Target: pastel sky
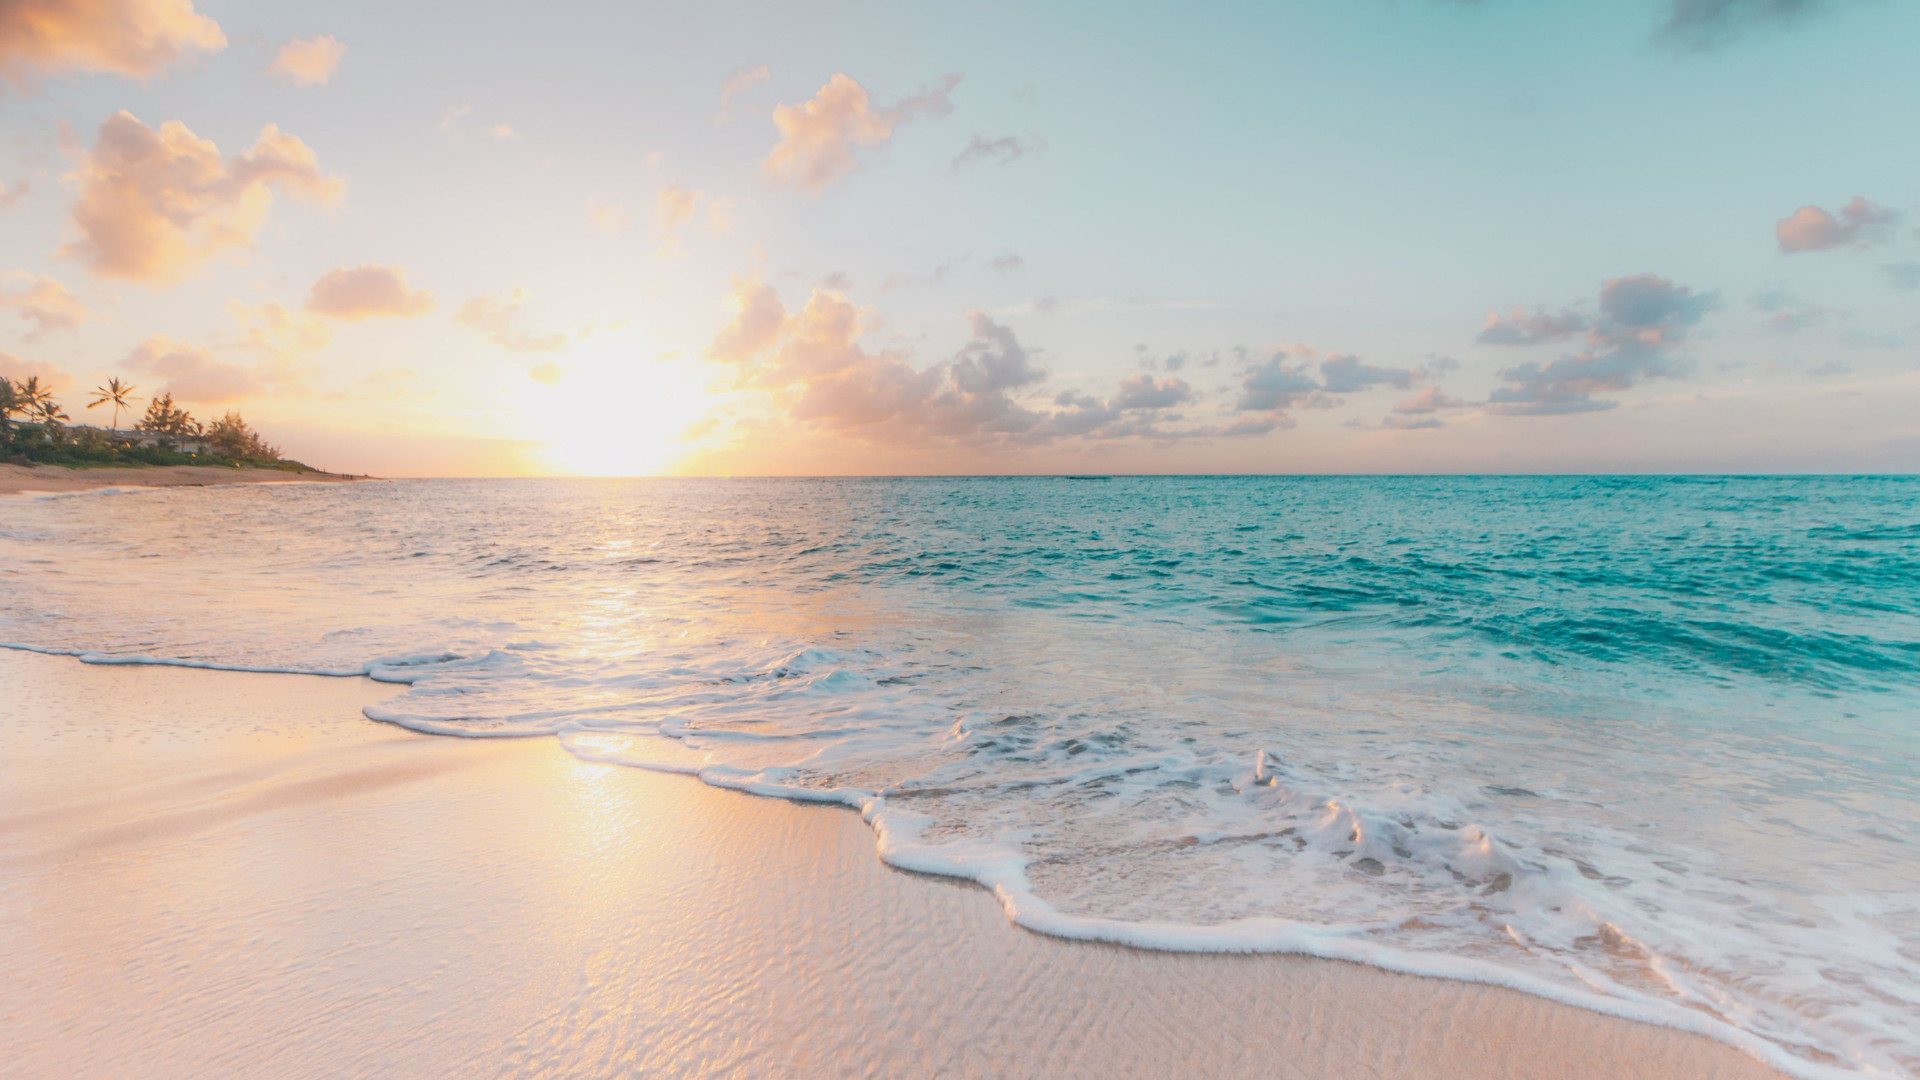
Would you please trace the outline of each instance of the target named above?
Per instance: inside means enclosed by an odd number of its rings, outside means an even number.
[[[1913,471],[1920,448],[1920,5],[1889,0],[1331,0],[1229,4],[554,3],[164,0],[0,0],[0,375],[51,381],[79,420],[87,388],[116,375],[209,417],[236,407],[293,456],[322,467],[384,475],[1122,472]]]

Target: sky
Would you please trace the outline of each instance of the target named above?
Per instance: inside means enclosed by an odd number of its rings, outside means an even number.
[[[0,376],[49,382],[78,421],[107,422],[86,391],[115,376],[208,418],[236,409],[291,456],[323,468],[379,475],[1915,471],[1920,445],[1920,5],[1889,0],[1270,0],[1260,3],[690,4],[162,0],[0,0]]]

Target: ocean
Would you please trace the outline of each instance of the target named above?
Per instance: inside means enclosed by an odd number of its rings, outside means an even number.
[[[103,663],[152,663],[356,676],[394,684],[368,718],[446,737],[553,737],[582,759],[691,773],[716,786],[856,808],[891,865],[980,881],[1021,925],[1045,933],[1164,949],[1300,952],[1489,983],[1716,1036],[1801,1076],[1920,1074],[1920,480],[1901,478],[1059,478],[974,479],[447,480],[126,491],[0,500],[0,643]]]

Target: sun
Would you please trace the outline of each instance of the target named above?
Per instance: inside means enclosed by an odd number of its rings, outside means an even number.
[[[642,476],[666,473],[688,449],[685,433],[717,403],[707,389],[708,378],[698,363],[675,355],[661,357],[642,348],[643,344],[624,334],[584,346],[560,359],[534,366],[527,374],[522,407],[538,448],[533,454],[544,472],[557,475],[598,476]]]

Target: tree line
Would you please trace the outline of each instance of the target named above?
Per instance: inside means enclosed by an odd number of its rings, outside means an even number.
[[[137,388],[115,377],[96,389],[87,409],[111,405],[113,426],[106,430],[74,425],[70,416],[37,376],[18,381],[0,375],[0,461],[75,465],[94,464],[196,464],[301,466],[282,457],[280,451],[233,410],[204,425],[175,403],[170,392],[153,396],[133,430],[158,438],[127,438],[118,428],[120,411],[135,409]]]

